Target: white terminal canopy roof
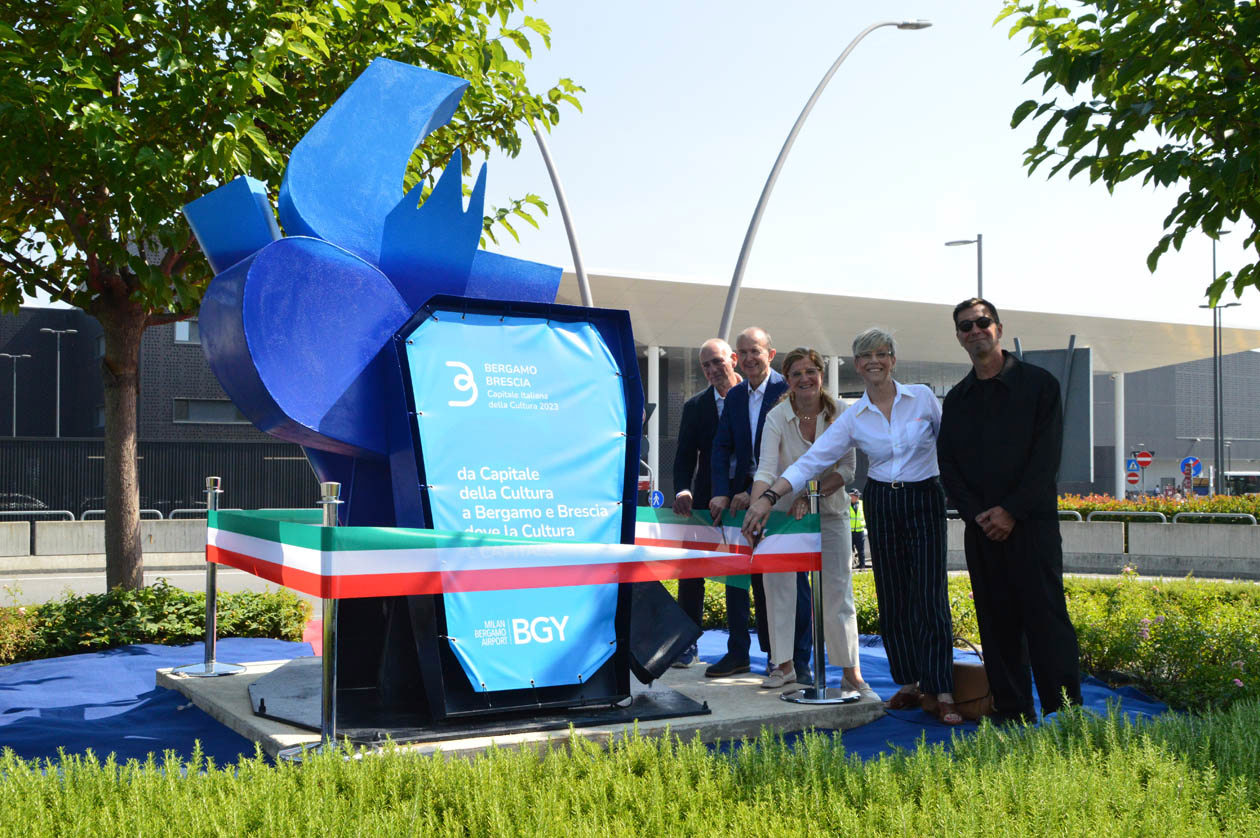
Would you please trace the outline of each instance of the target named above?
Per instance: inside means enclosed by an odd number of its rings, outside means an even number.
[[[875,324],[896,335],[898,356],[905,360],[968,362],[950,327],[954,302],[940,304],[742,287],[731,338],[746,326],[759,325],[771,334],[778,349],[805,344],[826,355],[849,356],[852,336]],[[994,298],[1002,319],[1004,347],[1013,351],[1016,337],[1025,350],[1066,348],[1071,335],[1076,335],[1076,347],[1092,347],[1094,372],[1134,372],[1213,356],[1212,327],[1008,309]],[[629,310],[637,343],[695,348],[714,335],[720,322],[728,285],[604,273],[588,275],[595,306]],[[1226,328],[1221,336],[1224,355],[1260,348],[1260,330]],[[556,302],[582,305],[575,274],[565,270]]]

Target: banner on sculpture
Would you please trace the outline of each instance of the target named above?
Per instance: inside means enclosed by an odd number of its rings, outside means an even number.
[[[476,534],[603,544],[620,543],[626,446],[626,411],[619,367],[596,329],[587,322],[557,322],[545,318],[437,311],[406,336],[406,375],[415,409],[413,428],[420,452],[431,523],[435,528]],[[448,591],[443,595],[447,635],[452,649],[474,686],[495,690],[579,683],[589,678],[615,650],[616,588],[566,587],[533,590],[527,599],[501,593]],[[500,643],[503,629],[525,619],[532,626],[541,615],[565,623],[552,640],[515,645]]]

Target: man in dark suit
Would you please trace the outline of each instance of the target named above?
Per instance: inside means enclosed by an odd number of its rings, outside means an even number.
[[[683,407],[673,470],[675,497],[672,510],[678,515],[689,516],[694,508],[707,509],[712,493],[711,458],[712,446],[727,393],[741,381],[735,371],[736,355],[725,340],[713,338],[701,345],[699,353],[701,369],[710,386],[686,401]],[[678,599],[680,607],[699,626],[702,622],[705,579],[700,578],[678,580]],[[687,667],[697,659],[697,648],[693,645],[673,663],[673,667]]]
[[[786,379],[770,367],[776,353],[768,332],[758,327],[751,327],[741,332],[736,341],[736,353],[744,381],[729,390],[714,442],[711,465],[713,496],[708,504],[715,522],[727,508],[735,511],[746,510],[750,504],[749,492],[759,457],[762,432],[766,415],[788,388]],[[706,677],[721,677],[749,670],[750,639],[748,632],[749,591],[729,585],[725,588],[729,634],[727,654],[706,670]],[[806,573],[798,575],[795,641],[793,657],[798,682],[810,683],[812,641],[811,615],[812,607]],[[768,629],[764,591],[760,575],[752,575],[751,588],[756,604],[758,642],[762,649],[769,652]]]

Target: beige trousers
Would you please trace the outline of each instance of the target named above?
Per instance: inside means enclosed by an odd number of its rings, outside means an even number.
[[[852,667],[858,664],[858,632],[852,584],[852,536],[848,514],[838,515],[823,513],[821,518],[824,627],[828,663],[833,666]],[[796,614],[796,572],[763,574],[771,648],[771,661],[774,666],[792,661]]]

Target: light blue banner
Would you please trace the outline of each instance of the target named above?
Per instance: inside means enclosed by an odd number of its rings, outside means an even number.
[[[621,379],[614,359],[596,330],[585,323],[555,323],[544,319],[437,313],[408,336],[406,353],[434,528],[533,538],[603,543],[620,542],[626,419]],[[616,585],[444,594],[449,643],[476,689],[488,691],[572,684],[588,679],[615,651]]]

